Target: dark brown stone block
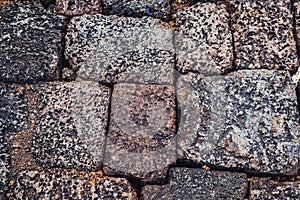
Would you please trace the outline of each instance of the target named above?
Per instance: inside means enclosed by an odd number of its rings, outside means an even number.
[[[104,172],[108,174],[124,174],[134,176],[141,179],[145,182],[160,182],[164,180],[168,165],[176,161],[175,154],[175,122],[176,118],[174,89],[172,86],[158,85],[117,84],[114,89],[112,97],[111,112],[109,131],[107,140]]]

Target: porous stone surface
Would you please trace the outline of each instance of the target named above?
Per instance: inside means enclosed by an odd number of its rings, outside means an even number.
[[[299,199],[300,193],[300,184],[299,180],[297,181],[291,181],[279,182],[275,180],[273,180],[269,178],[253,178],[251,179],[250,180],[250,199],[254,200],[265,199]]]
[[[176,19],[175,28],[175,41],[177,68],[179,71],[184,73],[191,71],[198,73],[211,74],[220,74],[228,71],[232,69],[232,61],[233,57],[232,50],[232,38],[229,26],[229,14],[227,13],[225,5],[217,5],[214,3],[202,3],[200,2],[184,10],[179,12],[175,15]]]
[[[33,171],[25,170],[17,174],[12,181],[12,185],[10,193],[8,193],[9,199],[79,199],[129,199],[136,199],[136,193],[132,187],[126,179],[120,178],[104,177],[101,172],[94,172],[88,173],[84,172],[80,172],[73,170],[52,169],[50,170],[31,170]]]
[[[0,81],[5,82],[14,82],[21,83],[56,80],[59,78],[59,70],[61,63],[62,40],[64,29],[66,29],[66,22],[64,17],[56,15],[49,11],[43,8],[39,3],[14,3],[3,6],[0,10]]]
[[[198,163],[203,162],[209,163],[215,166],[241,168],[250,171],[262,172],[274,174],[296,174],[299,167],[299,138],[300,140],[299,115],[295,87],[288,73],[283,71],[259,70],[242,70],[223,76],[215,76],[206,77],[201,75],[189,74],[180,77],[178,83],[178,92],[177,92],[179,107],[181,113],[178,134],[178,148],[179,158],[188,159]]]
[[[165,185],[148,185],[143,187],[141,192],[142,196],[141,200],[142,199],[149,200],[163,199],[161,200],[178,199],[191,199],[195,200],[202,199],[242,199],[246,196],[247,190],[247,178],[245,174],[239,173],[224,172],[212,171],[205,171],[200,169],[192,168],[171,168],[169,174],[169,184]]]
[[[73,168],[85,170],[97,169],[100,166],[103,159],[104,143],[105,138],[108,114],[108,109],[110,94],[110,89],[95,82],[83,82],[61,83],[56,82],[31,86],[32,99],[32,103],[35,102],[30,111],[30,117],[33,122],[31,148],[32,155],[37,163],[43,167],[52,167]]]
[[[264,1],[254,0],[248,0],[244,1],[240,0],[232,0],[231,4],[233,8],[232,17],[232,25],[236,57],[235,62],[237,69],[262,69],[293,70],[293,71],[297,69],[297,63],[296,46],[293,34],[293,17],[291,9],[291,1],[287,0]]]
[[[159,182],[164,181],[168,165],[176,161],[175,146],[176,113],[175,106],[175,92],[173,86],[159,85],[122,84],[115,85],[112,97],[110,123],[106,148],[106,155],[104,163],[104,173],[113,175],[124,174],[134,176],[141,179],[145,182]]]
[[[296,38],[296,43],[298,51],[300,50],[300,1],[298,0],[293,0],[293,6],[294,14],[295,22]],[[298,56],[300,56],[299,54]]]
[[[158,20],[147,17],[140,18],[136,18],[112,16],[99,15],[86,15],[79,17],[74,17],[69,24],[68,31],[66,38],[66,57],[70,62],[71,67],[77,72],[77,80],[92,80],[110,84],[120,82],[158,83],[159,84],[173,84],[174,53],[172,41],[172,33],[167,24]]]
[[[131,16],[139,17],[144,16],[150,16],[155,18],[159,18],[168,21],[170,18],[171,11],[170,0],[103,0],[104,9],[104,13],[109,14],[113,14]]]
[[[0,83],[0,199],[4,199],[4,195],[8,188],[8,183],[10,175],[11,169],[11,158],[10,154],[11,152],[10,139],[12,132],[17,132],[27,125],[27,112],[26,101],[24,97],[22,88],[15,85],[9,85]]]
[[[102,12],[101,1],[99,0],[56,0],[56,10],[58,14],[71,15],[80,15],[90,13],[100,13]]]

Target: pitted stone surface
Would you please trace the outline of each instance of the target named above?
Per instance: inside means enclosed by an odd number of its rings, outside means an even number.
[[[31,171],[27,170],[23,171],[16,175],[12,182],[11,192],[8,195],[10,199],[74,199],[78,200],[85,199],[123,199],[121,200],[130,199],[137,199],[135,191],[125,178],[115,178],[102,176],[102,172],[93,172],[89,173],[83,172],[78,172],[74,170],[70,170],[68,171],[60,169],[54,169],[41,171],[35,170]]]
[[[137,18],[110,16],[107,16],[99,15],[86,15],[79,17],[74,17],[71,21],[66,38],[66,58],[69,59],[71,66],[75,71],[79,70],[77,73],[77,80],[90,80],[99,81],[105,83],[130,82],[168,84],[173,84],[174,53],[172,41],[172,31],[167,24],[158,20],[146,17],[141,18]]]
[[[174,88],[172,86],[156,85],[119,84],[118,84],[114,88],[112,97],[110,123],[106,148],[106,152],[104,172],[108,174],[119,174],[117,173],[132,175],[143,179],[144,182],[156,182],[163,181],[166,175],[168,165],[175,162],[175,131],[176,127],[175,123],[176,117]]]
[[[6,191],[8,188],[8,183],[11,170],[10,164],[11,160],[10,151],[11,153],[10,141],[11,133],[20,131],[20,130],[27,125],[27,112],[26,101],[24,97],[22,88],[15,85],[9,85],[0,83],[0,199],[3,199]]]
[[[232,0],[231,3],[233,7],[232,20],[232,26],[234,34],[234,41],[236,58],[235,63],[238,69],[263,69],[297,70],[297,63],[296,46],[293,34],[293,16],[291,10],[291,1],[287,0],[264,1],[254,0],[248,0],[244,1],[238,0]]]
[[[293,0],[294,15],[295,19],[295,23],[296,37],[296,44],[299,51],[300,49],[300,1],[298,0]]]
[[[204,162],[223,167],[235,167],[255,171],[276,174],[295,174],[298,168],[299,156],[299,141],[300,137],[299,118],[295,88],[288,73],[281,71],[257,70],[253,71],[249,70],[242,70],[225,76],[205,77],[201,75],[188,74],[180,77],[178,83],[178,99],[181,116],[178,134],[179,157],[192,160],[195,162]]]
[[[131,16],[139,17],[144,16],[150,16],[155,18],[159,18],[165,20],[169,20],[171,13],[171,11],[170,0],[103,0],[104,8],[104,13],[109,14],[113,14]]]
[[[5,82],[16,82],[20,83],[56,80],[59,78],[59,70],[61,63],[61,56],[63,32],[66,27],[66,22],[64,17],[56,15],[45,9],[40,5],[36,3],[18,3],[16,4],[11,4],[1,7],[0,12],[0,81]]]
[[[80,15],[90,13],[102,13],[101,2],[100,0],[56,0],[56,10],[58,14],[71,15]]]
[[[154,200],[159,199],[163,200],[176,199],[190,199],[194,200],[203,199],[211,200],[220,199],[243,199],[247,192],[247,178],[245,174],[240,173],[204,171],[204,170],[193,168],[172,168],[169,173],[170,177],[170,183],[166,185],[149,185],[142,188],[142,199],[149,200]]]
[[[71,83],[53,83],[37,85],[32,86],[33,100],[37,104],[30,111],[34,126],[32,132],[33,136],[31,144],[31,149],[33,156],[38,164],[44,167],[57,167],[83,169],[93,169],[101,166],[107,124],[110,89],[93,82],[75,82]]]
[[[220,74],[232,69],[232,51],[232,39],[229,27],[229,14],[227,13],[225,5],[217,5],[214,3],[202,3],[200,2],[176,14],[175,33],[175,42],[177,67],[179,71],[184,73],[191,71],[199,73],[209,73]]]
[[[299,199],[300,193],[300,182],[299,180],[294,182],[279,182],[275,180],[271,180],[270,178],[254,178],[250,179],[250,199],[254,200],[267,199],[273,200],[278,199],[292,199],[294,200]]]

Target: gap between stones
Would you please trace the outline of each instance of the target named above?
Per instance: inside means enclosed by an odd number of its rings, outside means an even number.
[[[262,178],[269,178],[278,180],[280,182],[293,181],[298,175],[291,176],[283,175],[275,175],[267,173],[256,172],[248,170],[237,168],[228,168],[216,166],[210,164],[204,163],[195,163],[189,160],[185,160],[177,159],[176,163],[168,166],[165,182],[161,184],[153,183],[146,184],[142,184],[142,180],[133,176],[119,175],[107,175],[104,173],[105,176],[119,178],[123,178],[127,179],[134,189],[136,190],[138,199],[142,198],[141,197],[141,190],[143,186],[148,185],[168,185],[170,180],[169,175],[170,168],[197,168],[200,170],[204,170],[204,168],[208,167],[210,171],[230,172],[237,173],[243,173],[247,175],[247,178],[257,177]],[[226,5],[229,16],[229,26],[232,36],[233,60],[232,65],[233,65],[232,69],[224,74],[226,74],[237,71],[234,60],[236,59],[234,41],[234,36],[232,28],[231,13],[232,11],[228,0],[196,0],[189,3],[188,6],[190,6],[199,2],[213,2],[219,4],[225,3]],[[65,68],[71,69],[70,63],[65,57],[64,53],[66,48],[65,36],[67,32],[67,26],[64,31],[62,48],[61,53],[61,63],[59,67],[59,80],[67,82],[73,81],[75,80],[62,80],[62,69]],[[174,78],[173,85],[175,89],[175,95],[177,91],[177,80],[182,74],[177,71],[176,55],[175,42],[175,31],[173,31],[173,43],[175,51]],[[106,85],[111,88],[111,93],[109,101],[108,116],[106,130],[106,135],[108,134],[109,126],[110,122],[111,106],[111,102],[114,84],[109,85],[101,83],[98,84]],[[176,135],[178,130],[180,122],[180,114],[181,112],[178,106],[177,98],[175,101],[176,109]],[[293,0],[291,0],[291,7],[293,14],[293,32],[295,41],[297,36],[295,26],[296,28],[295,9],[293,5]],[[45,8],[49,8],[50,6],[55,5],[55,0],[46,0],[42,3]],[[298,84],[296,90],[298,101],[299,113],[300,111],[300,84]],[[250,182],[248,181],[247,193],[244,198],[246,199],[250,197]],[[72,16],[66,16],[68,26],[72,18],[77,15]],[[107,138],[106,136],[103,151],[105,157]],[[299,50],[297,46],[297,54],[299,58],[300,52],[300,48]],[[167,23],[175,19],[171,16]],[[175,137],[176,143],[176,147],[178,144],[177,137]],[[141,18],[144,16],[134,16],[137,18]],[[178,158],[178,154],[176,150],[176,158]],[[169,3],[172,3],[176,0],[173,0]],[[130,17],[126,15],[122,15],[125,17]],[[254,70],[252,69],[243,69],[246,70]],[[295,72],[289,72],[292,74]]]

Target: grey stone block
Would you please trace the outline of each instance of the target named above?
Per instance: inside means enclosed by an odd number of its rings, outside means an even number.
[[[113,14],[131,16],[139,17],[144,16],[151,16],[155,18],[159,18],[165,20],[169,20],[170,18],[171,11],[170,0],[103,0],[104,9],[104,13],[109,14]]]
[[[296,45],[293,34],[293,17],[291,9],[291,1],[287,0],[264,1],[254,0],[248,0],[244,1],[240,0],[232,0],[231,4],[233,8],[232,17],[232,26],[234,37],[235,52],[236,56],[235,64],[238,69],[262,69],[293,70],[293,71],[297,70],[297,62]]]
[[[225,5],[217,5],[214,3],[202,3],[200,2],[184,10],[176,13],[175,34],[175,42],[177,65],[178,71],[185,73],[191,71],[198,73],[211,74],[220,74],[232,70],[233,51],[232,48],[232,38],[229,26],[229,14],[227,13]]]
[[[192,168],[171,168],[169,174],[170,183],[166,185],[147,185],[142,188],[142,199],[149,200],[163,199],[161,200],[178,199],[190,199],[194,200],[203,199],[211,200],[220,199],[242,199],[246,196],[247,190],[247,178],[245,174],[239,173],[224,172],[210,171],[205,171],[200,169]]]
[[[77,73],[77,80],[88,80],[99,81],[108,84],[122,82],[154,83],[159,84],[173,84],[174,53],[172,41],[172,31],[167,24],[157,20],[145,17],[141,18],[137,18],[97,15],[85,15],[80,17],[74,17],[71,21],[66,38],[67,49],[66,50],[66,58],[69,59],[71,66]]]
[[[136,193],[130,184],[126,179],[120,178],[107,177],[103,176],[101,172],[92,172],[90,173],[72,170],[52,169],[50,170],[31,170],[33,171],[25,170],[17,174],[14,178],[14,182],[9,195],[11,199],[74,199],[78,200],[85,199],[137,199]]]
[[[59,71],[61,66],[62,42],[64,29],[66,29],[66,22],[64,17],[56,15],[45,9],[40,4],[34,3],[13,3],[1,7],[0,12],[0,81],[5,82],[30,83],[34,82],[58,80],[59,76]]]
[[[299,115],[295,87],[288,73],[281,71],[257,70],[253,71],[249,70],[243,70],[224,76],[207,77],[200,75],[190,74],[179,77],[177,96],[181,113],[178,134],[179,157],[199,163],[203,162],[222,167],[237,168],[241,168],[247,171],[276,174],[296,174],[299,167],[299,132],[300,128],[299,123]]]
[[[250,179],[250,199],[256,200],[263,199],[299,199],[300,193],[300,184],[299,180],[293,181],[288,181],[282,182],[270,179],[271,178],[254,178]]]
[[[32,131],[31,152],[37,164],[43,167],[52,167],[73,168],[85,170],[98,169],[101,165],[103,160],[104,144],[107,123],[110,92],[109,88],[93,82],[73,82],[71,83],[53,83],[33,85],[31,89],[33,102],[35,102],[30,111],[30,116],[34,122],[32,126]]]

